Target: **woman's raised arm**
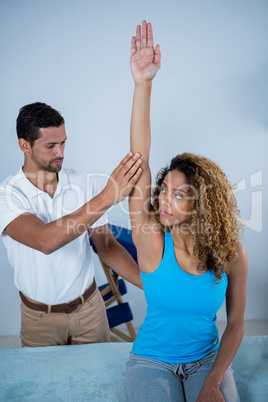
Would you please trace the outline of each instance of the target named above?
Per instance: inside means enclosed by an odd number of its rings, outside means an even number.
[[[137,25],[136,36],[132,36],[131,49],[131,60],[130,58],[131,70],[135,84],[131,122],[131,151],[135,153],[140,153],[143,161],[142,167],[143,171],[130,196],[129,201],[129,205],[132,228],[133,239],[135,244],[139,241],[143,241],[144,229],[144,224],[149,224],[156,223],[155,217],[152,213],[151,198],[151,175],[149,165],[149,158],[151,137],[150,122],[150,104],[152,81],[160,67],[161,54],[159,44],[154,49],[152,25],[143,20],[141,33],[141,25]],[[148,227],[146,233],[150,232]]]

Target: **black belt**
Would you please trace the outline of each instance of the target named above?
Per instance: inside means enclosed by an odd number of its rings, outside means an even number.
[[[76,310],[79,305],[82,304],[82,298],[83,298],[85,302],[87,300],[92,296],[95,291],[97,287],[95,280],[94,278],[92,284],[87,290],[86,290],[82,296],[68,303],[59,304],[51,306],[51,312],[54,313],[64,313],[68,314],[71,313]],[[29,308],[33,310],[39,311],[47,313],[49,309],[49,306],[45,304],[37,304],[30,301],[22,294],[24,293],[19,292],[22,302]]]

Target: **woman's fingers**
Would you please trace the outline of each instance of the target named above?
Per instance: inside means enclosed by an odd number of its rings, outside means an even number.
[[[136,46],[137,50],[140,50],[141,48],[141,27],[139,24],[136,29]]]
[[[148,45],[148,47],[150,47],[154,48],[153,33],[152,27],[151,23],[148,23],[147,28]]]
[[[136,40],[135,36],[133,36],[131,42],[131,56],[132,56],[136,53],[137,49],[136,44]]]
[[[147,22],[144,20],[142,23],[142,47],[145,48],[147,47]]]

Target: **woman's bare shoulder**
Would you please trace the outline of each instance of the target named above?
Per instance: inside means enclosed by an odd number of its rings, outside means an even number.
[[[163,256],[164,244],[164,233],[156,228],[155,227],[155,231],[151,231],[150,235],[145,236],[141,236],[139,241],[135,245],[137,249],[138,261],[139,267],[141,272],[148,273],[155,271],[160,264]]]
[[[226,272],[228,276],[232,276],[236,274],[237,273],[247,272],[247,256],[246,251],[242,244],[238,243],[237,253],[237,257],[234,260],[227,262],[226,267]]]

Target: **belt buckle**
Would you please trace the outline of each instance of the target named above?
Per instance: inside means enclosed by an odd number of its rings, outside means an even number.
[[[66,306],[65,307],[65,313],[68,314],[69,314],[69,308],[74,307],[72,306],[76,306],[73,311],[75,311],[77,308],[78,307],[78,303],[76,302],[74,302]]]

